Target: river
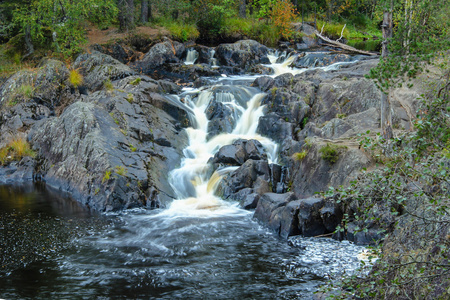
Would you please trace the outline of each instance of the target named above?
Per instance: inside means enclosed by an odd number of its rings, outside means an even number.
[[[237,203],[220,199],[213,194],[222,176],[234,168],[223,168],[212,173],[208,161],[222,146],[230,144],[238,138],[259,140],[265,148],[269,161],[277,162],[277,145],[271,140],[256,133],[257,120],[264,113],[260,103],[265,94],[249,86],[253,78],[244,76],[211,81],[211,86],[184,90],[182,94],[171,97],[183,99],[193,113],[192,122],[196,126],[187,129],[190,144],[184,151],[185,156],[179,168],[171,172],[170,179],[178,199],[165,209],[148,210],[140,209],[100,215],[88,211],[66,197],[38,185],[0,187],[0,245],[1,251],[0,298],[9,299],[250,299],[309,299],[317,288],[331,278],[354,271],[359,265],[357,254],[364,249],[349,243],[317,238],[297,238],[288,242],[280,239],[252,219],[253,212],[240,209]],[[233,128],[230,133],[213,135],[208,130],[207,107],[215,101],[231,112],[229,122]],[[273,66],[278,74],[288,65],[281,63]]]

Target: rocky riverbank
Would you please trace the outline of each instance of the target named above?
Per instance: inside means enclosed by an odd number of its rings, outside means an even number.
[[[212,48],[196,45],[192,47],[166,39],[141,56],[119,44],[114,47],[95,46],[93,50],[78,57],[72,67],[83,75],[83,85],[75,86],[69,81],[70,71],[62,62],[45,59],[36,70],[19,72],[7,79],[0,88],[0,148],[6,147],[9,140],[19,136],[27,139],[36,153],[34,158],[28,157],[5,164],[0,169],[0,183],[13,184],[29,181],[41,181],[58,190],[69,193],[76,200],[98,211],[108,211],[139,207],[163,207],[175,197],[167,176],[181,162],[182,152],[188,142],[184,128],[191,126],[190,111],[182,100],[168,95],[180,93],[182,86],[202,86],[207,80],[203,77],[242,74],[261,74],[251,85],[265,92],[265,114],[258,122],[258,133],[275,141],[281,146],[277,163],[270,162],[259,141],[239,140],[219,150],[211,160],[212,170],[226,165],[238,167],[224,178],[217,194],[224,198],[238,200],[245,209],[255,209],[255,217],[284,238],[293,235],[315,236],[332,233],[345,215],[356,209],[316,195],[332,186],[346,185],[357,177],[362,168],[375,168],[374,160],[359,147],[356,136],[369,130],[375,133],[380,126],[380,92],[373,82],[364,77],[379,61],[345,54],[302,53],[290,65],[298,68],[321,67],[294,74],[284,74],[274,77],[270,59],[271,50],[255,41],[245,40]],[[394,128],[410,129],[417,101],[415,92],[405,91],[392,99]],[[234,125],[226,108],[216,101],[210,105],[208,115],[211,120],[210,133],[230,132]],[[375,224],[366,232],[351,232],[359,223],[351,224],[345,238],[363,244],[379,240],[378,229],[395,221],[390,218],[386,223]],[[182,63],[191,49],[198,51],[197,63],[189,65]],[[323,68],[337,62],[346,62],[335,69]],[[33,88],[29,94],[22,91],[27,85]],[[296,50],[287,48],[286,53],[296,54]]]

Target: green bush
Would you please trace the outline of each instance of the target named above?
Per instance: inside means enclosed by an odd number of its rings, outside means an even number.
[[[332,164],[333,164],[338,160],[339,156],[339,147],[335,145],[327,143],[327,145],[321,148],[320,149],[319,151],[321,154],[322,159]]]

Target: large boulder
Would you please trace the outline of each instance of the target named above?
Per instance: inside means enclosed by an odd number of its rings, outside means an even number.
[[[242,40],[232,44],[222,44],[217,47],[215,55],[218,59],[220,64],[226,66],[237,67],[242,69],[246,69],[253,65],[264,63],[268,64],[270,62],[267,56],[269,49],[265,46],[253,40]]]
[[[137,74],[131,68],[108,55],[102,53],[97,51],[92,51],[92,53],[86,53],[78,56],[73,65],[74,69],[79,70],[84,79],[83,86],[84,87],[91,91],[99,90],[107,80],[113,81]]]
[[[172,63],[179,63],[182,56],[185,51],[185,46],[181,43],[167,39],[165,41],[157,44],[152,47],[139,62],[138,66],[145,72],[156,69],[161,67],[165,64]]]
[[[240,166],[245,163],[248,159],[257,160],[267,160],[267,155],[263,146],[259,141],[255,140],[246,140],[240,139],[235,141],[232,145],[227,145],[220,148],[211,161],[214,165],[223,165]]]
[[[81,203],[100,211],[108,211],[139,206],[154,207],[163,206],[175,195],[168,181],[168,172],[180,163],[181,151],[187,144],[187,138],[178,125],[181,121],[168,114],[163,108],[171,107],[170,101],[162,96],[156,101],[162,108],[154,107],[156,92],[161,86],[150,79],[143,78],[138,85],[129,83],[129,78],[114,83],[116,91],[99,91],[91,94],[81,102],[77,102],[68,107],[61,116],[43,120],[34,124],[29,136],[34,148],[39,154],[40,159],[36,170],[47,184],[70,194]]]

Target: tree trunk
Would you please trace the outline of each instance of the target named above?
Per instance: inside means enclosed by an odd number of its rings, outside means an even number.
[[[387,140],[393,138],[392,125],[392,119],[391,110],[388,91],[383,92],[381,102],[381,127],[384,139]],[[392,21],[393,1],[391,0],[391,7],[389,11],[385,11],[383,17],[383,21],[382,30],[383,34],[382,51],[382,58],[386,58],[389,54],[388,45],[389,41],[392,37],[393,25]]]
[[[23,56],[23,60],[24,59],[29,56],[33,54],[34,52],[34,47],[32,43],[31,36],[31,32],[29,24],[26,28],[25,33],[25,43],[27,47],[27,53]]]
[[[239,7],[239,17],[242,18],[246,18],[246,0],[240,0]]]
[[[141,3],[141,23],[144,24],[148,22],[149,20],[149,5],[148,0],[142,0]]]
[[[119,30],[122,31],[127,31],[133,29],[135,25],[134,22],[134,0],[119,0],[118,3],[119,12],[118,16],[119,22]]]

